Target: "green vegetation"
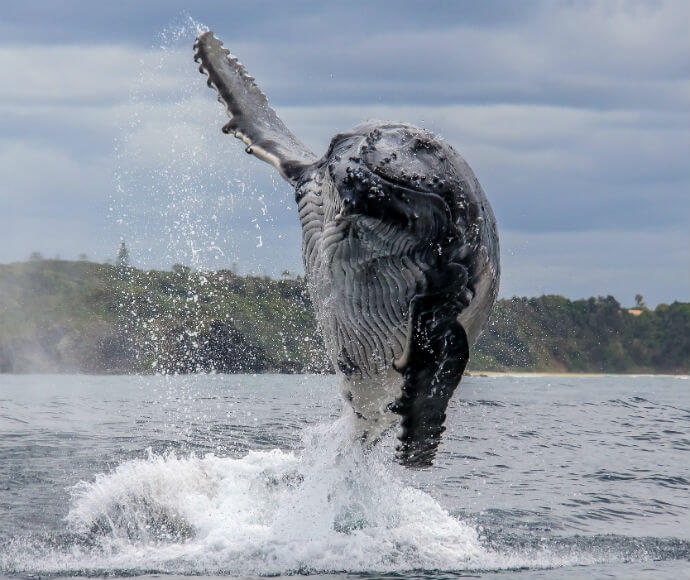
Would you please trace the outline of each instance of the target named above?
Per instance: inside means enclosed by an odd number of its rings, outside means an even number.
[[[178,264],[170,271],[144,271],[128,266],[128,256],[121,250],[116,265],[92,263],[82,256],[79,261],[47,260],[35,254],[27,262],[0,265],[0,372],[180,373],[200,371],[235,372],[304,372],[329,370],[303,279],[240,276],[229,270],[198,272]],[[690,303],[677,302],[648,310],[639,296],[636,316],[630,313],[612,297],[573,301],[557,296],[499,300],[488,327],[472,351],[470,370],[593,372],[644,372],[687,373],[690,369]]]
[[[572,301],[560,296],[549,295],[536,298],[516,298],[498,301],[488,327],[474,347],[474,369],[509,370],[521,369],[541,372],[686,373],[690,370],[690,303],[675,302],[670,305],[660,304],[654,311],[643,307],[637,316],[625,309],[611,296]]]

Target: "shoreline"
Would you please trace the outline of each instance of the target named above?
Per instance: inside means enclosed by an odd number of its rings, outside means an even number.
[[[690,379],[690,374],[648,373],[584,373],[562,372],[554,372],[492,371],[472,371],[464,374],[467,377],[499,377],[503,376],[524,377],[566,377],[599,378],[612,376],[615,377],[628,377],[632,378],[657,377],[669,378]]]
[[[110,377],[119,376],[154,377],[215,376],[252,376],[269,375],[292,376],[296,375],[313,376],[335,376],[335,373],[322,373],[312,372],[298,373],[263,372],[257,373],[249,372],[227,373],[208,372],[188,373],[141,373],[127,372],[119,373],[115,372],[97,373],[70,371],[47,370],[43,371],[8,373],[0,372],[0,376],[64,376],[68,375],[75,376]],[[463,374],[463,378],[475,378],[522,377],[526,378],[535,377],[597,378],[616,377],[643,378],[647,377],[666,378],[674,378],[686,380],[690,380],[690,374],[648,373],[590,373],[556,372],[504,371],[468,371]]]

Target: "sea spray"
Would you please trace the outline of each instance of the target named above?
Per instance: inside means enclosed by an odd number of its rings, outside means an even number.
[[[143,52],[138,77],[131,88],[129,104],[120,110],[120,133],[115,144],[115,190],[110,203],[111,220],[119,235],[126,239],[134,262],[168,266],[174,263],[182,263],[197,269],[225,267],[238,264],[243,271],[254,270],[276,274],[285,269],[284,248],[285,228],[277,223],[282,218],[294,217],[294,202],[287,186],[278,185],[268,169],[252,167],[242,152],[219,129],[225,116],[210,94],[200,89],[197,67],[190,56],[193,39],[207,28],[188,16],[161,32],[158,47]],[[297,264],[299,250],[297,241],[291,263]],[[293,236],[298,239],[296,217]],[[278,248],[282,258],[275,259]]]
[[[122,573],[222,574],[236,576],[331,572],[403,572],[413,570],[490,570],[547,567],[613,561],[631,557],[613,550],[582,550],[578,542],[513,546],[511,550],[484,547],[474,526],[451,516],[433,497],[403,481],[405,472],[375,450],[371,454],[351,445],[346,420],[306,428],[302,451],[251,451],[241,458],[147,453],[147,457],[125,461],[109,473],[99,474],[91,481],[78,483],[73,489],[72,506],[66,519],[73,535],[58,547],[18,544],[3,553],[2,571],[90,575],[116,570]],[[638,548],[632,557],[645,557]]]
[[[285,271],[300,272],[299,236],[293,196],[288,187],[278,183],[268,168],[254,167],[243,153],[219,129],[226,117],[210,93],[199,89],[199,75],[191,54],[192,40],[207,28],[190,17],[183,17],[160,33],[158,46],[142,53],[138,77],[131,88],[129,103],[120,109],[120,133],[115,145],[116,169],[110,207],[110,220],[128,249],[131,264],[173,270],[173,284],[163,276],[140,277],[134,268],[117,268],[119,336],[127,356],[137,368],[161,373],[262,371],[296,366],[290,361],[265,360],[266,344],[254,344],[240,326],[246,322],[242,306],[227,301],[223,292],[214,290],[218,284],[227,286],[239,271],[277,275]],[[271,337],[269,351],[285,350],[283,334]],[[153,298],[157,291],[166,294],[164,303]],[[285,244],[286,237],[294,237],[294,243]],[[284,334],[293,332],[288,325]]]
[[[30,566],[47,571],[118,569],[133,571],[161,571],[179,573],[278,574],[300,571],[446,569],[464,568],[487,557],[472,527],[451,517],[430,495],[403,484],[398,467],[387,462],[376,452],[368,453],[349,445],[350,436],[345,419],[305,430],[305,448],[298,453],[281,451],[253,451],[238,459],[212,455],[179,457],[172,453],[160,455],[149,452],[147,457],[123,462],[111,472],[75,486],[67,521],[76,538],[69,547],[51,553]]]

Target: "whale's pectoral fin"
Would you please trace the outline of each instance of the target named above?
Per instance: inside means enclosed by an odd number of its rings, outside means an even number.
[[[232,133],[246,144],[248,152],[275,166],[286,180],[292,183],[299,177],[303,168],[316,160],[316,156],[291,133],[269,105],[266,97],[236,58],[232,56],[219,40],[209,30],[198,37],[195,44],[195,61],[200,63],[199,71],[208,75],[208,85],[216,89],[219,95],[218,99],[225,105],[230,120],[223,128],[224,133]]]
[[[404,353],[394,364],[394,368],[402,374],[404,381],[400,398],[391,406],[391,410],[401,416],[401,430],[397,452],[398,462],[410,467],[426,467],[432,465],[444,428],[447,405],[462,376],[469,358],[469,343],[464,329],[456,317],[462,307],[452,299],[447,301],[444,296],[437,294],[425,294],[414,297],[410,307],[410,327],[407,344]]]

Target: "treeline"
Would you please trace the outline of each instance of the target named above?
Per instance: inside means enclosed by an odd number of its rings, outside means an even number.
[[[654,373],[687,374],[690,369],[690,303],[675,302],[670,305],[660,304],[653,311],[644,307],[625,309],[611,296],[572,301],[561,296],[547,295],[536,298],[515,298],[498,301],[487,328],[474,347],[474,368],[497,370],[510,370],[523,369],[532,371],[555,372]]]
[[[0,265],[0,372],[176,373],[207,372],[329,372],[328,365],[303,278],[274,280],[267,277],[240,276],[228,270],[200,272],[178,265],[170,271],[145,271],[127,266],[124,260],[115,265],[89,262],[33,259],[28,262]],[[493,312],[489,326],[473,349],[469,370],[658,373],[688,373],[690,369],[690,304],[677,302],[651,310],[641,307],[635,316],[611,297],[573,301],[557,296],[500,300]]]

